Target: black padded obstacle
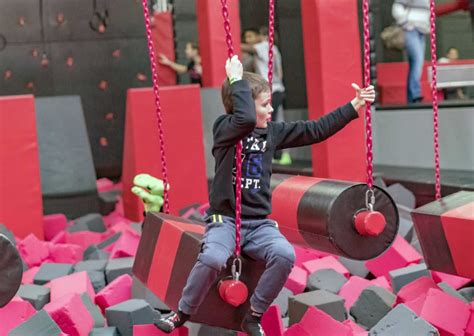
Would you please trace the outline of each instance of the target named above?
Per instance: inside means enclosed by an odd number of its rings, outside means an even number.
[[[99,212],[99,205],[96,184],[96,178],[89,141],[84,119],[81,102],[79,96],[64,96],[62,97],[51,97],[37,98],[35,102],[41,176],[41,183],[43,199],[44,213],[47,214],[60,212],[71,218],[79,217],[88,213]]]
[[[6,305],[16,294],[21,284],[23,269],[22,261],[16,248],[10,240],[4,235],[0,233],[0,308]]]

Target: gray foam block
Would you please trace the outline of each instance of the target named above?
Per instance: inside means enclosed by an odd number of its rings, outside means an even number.
[[[120,336],[116,327],[108,327],[104,328],[94,328],[89,334],[89,336]]]
[[[102,233],[106,231],[105,224],[101,215],[97,213],[91,213],[78,218],[74,219],[74,225],[67,228],[67,232],[71,232],[88,231]]]
[[[33,280],[34,284],[41,285],[45,284],[54,279],[71,274],[73,271],[73,264],[57,263],[43,263],[40,268],[36,274]]]
[[[93,319],[94,323],[94,328],[100,328],[105,326],[105,319],[101,312],[100,308],[93,302],[87,293],[82,293],[81,298],[85,306],[91,315]]]
[[[439,336],[437,329],[423,319],[419,317],[412,311],[403,304],[399,304],[380,320],[375,326],[370,329],[369,334],[371,336],[400,336],[405,335],[428,336]]]
[[[309,277],[307,283],[307,291],[321,290],[325,290],[332,293],[337,294],[343,285],[347,282],[347,278],[341,274],[332,269],[322,269],[312,273]]]
[[[393,290],[397,293],[402,287],[411,282],[421,277],[425,276],[430,277],[430,274],[425,263],[420,263],[422,264],[413,265],[391,271],[389,273],[391,280]]]
[[[103,215],[107,215],[114,211],[117,203],[120,192],[119,190],[109,190],[111,191],[101,192],[99,194],[99,204],[100,214]]]
[[[367,328],[368,329],[372,328],[379,321],[391,310],[396,298],[396,296],[385,289],[377,286],[370,286],[363,290],[357,300],[350,309],[350,313],[358,324]]]
[[[132,269],[134,261],[134,257],[129,257],[125,258],[118,258],[109,260],[105,270],[107,284],[111,282],[116,278],[124,274],[128,274],[132,277]]]
[[[403,205],[399,204],[397,204],[397,208],[399,213],[399,229],[398,234],[399,234],[403,237],[409,242],[411,242],[413,238],[414,234],[414,226],[413,221],[411,215],[411,209]]]
[[[277,304],[280,308],[281,313],[282,317],[286,317],[288,314],[288,302],[290,297],[294,295],[293,292],[285,287],[283,287],[283,288],[275,299],[272,304]]]
[[[469,301],[454,288],[448,284],[443,282],[439,283],[438,282],[438,287],[439,287],[446,293],[452,296],[457,298],[466,303],[467,303],[471,302]]]
[[[399,183],[394,183],[386,188],[386,190],[390,195],[395,202],[396,204],[400,204],[405,206],[411,209],[415,209],[416,202],[415,195],[409,190]]]
[[[101,260],[88,260],[79,262],[74,265],[74,272],[89,271],[104,271],[108,261],[107,259],[103,259]]]
[[[106,282],[105,275],[104,271],[100,271],[88,270],[90,271],[86,271],[90,279],[95,292],[96,294],[106,286]]]
[[[108,259],[110,253],[101,250],[98,246],[99,245],[92,244],[84,250],[83,255],[83,259],[86,260],[99,260]]]
[[[121,236],[121,232],[118,232],[105,240],[98,244],[97,245],[98,248],[103,249],[116,242]]]
[[[198,330],[197,335],[198,336],[237,336],[237,332],[232,330],[216,327],[203,324],[201,324]]]
[[[11,330],[8,336],[26,336],[30,335],[39,336],[54,336],[61,335],[62,331],[56,323],[44,310],[40,310],[23,323]]]
[[[160,313],[153,310],[151,306],[144,300],[138,299],[132,299],[107,308],[106,311],[107,324],[110,326],[116,326],[121,336],[133,336],[133,325],[152,324],[155,320],[160,318]]]
[[[23,299],[31,303],[36,310],[42,309],[44,305],[50,302],[50,289],[39,285],[29,284],[24,284],[26,285],[21,285],[17,294],[19,296]]]
[[[137,233],[141,234],[142,232],[142,223],[138,222],[139,223],[131,223],[131,225],[130,225],[132,229],[136,231]]]
[[[362,261],[350,259],[343,257],[339,257],[339,261],[347,268],[352,275],[356,275],[360,277],[365,278],[369,274],[369,270],[365,267],[365,261]]]
[[[474,287],[465,287],[467,288],[463,288],[459,290],[458,289],[458,293],[462,295],[463,297],[467,299],[468,302],[470,302],[474,300]]]
[[[16,241],[14,235],[4,224],[0,223],[0,234],[2,234],[6,236],[12,243],[15,247],[16,245]]]
[[[142,299],[148,302],[152,307],[161,311],[162,312],[169,312],[171,309],[164,303],[152,292],[137,278],[133,275],[132,290],[132,297],[136,299]]]
[[[290,322],[290,326],[300,321],[309,306],[313,306],[325,312],[337,320],[342,322],[346,319],[347,313],[344,305],[345,301],[342,297],[324,290],[317,290],[293,296],[289,298],[289,303],[288,307]]]

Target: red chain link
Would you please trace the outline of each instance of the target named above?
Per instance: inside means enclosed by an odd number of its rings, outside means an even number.
[[[236,194],[236,202],[235,207],[236,215],[235,219],[236,231],[236,244],[235,248],[234,253],[237,257],[240,256],[241,250],[240,244],[241,238],[240,232],[241,230],[241,182],[242,160],[242,143],[243,142],[239,141],[236,146],[236,155],[235,159],[236,163],[236,178],[235,182]],[[234,49],[233,47],[232,38],[227,0],[221,0],[222,9],[222,13],[224,21],[224,28],[226,36],[226,40],[228,51],[228,57],[231,58],[234,54]]]
[[[432,97],[433,105],[434,139],[434,149],[435,171],[435,196],[437,200],[441,198],[440,164],[439,153],[439,119],[438,106],[437,83],[437,59],[436,36],[436,23],[435,4],[435,0],[430,0],[430,19],[431,53],[432,79]]]
[[[162,171],[164,186],[164,198],[163,211],[168,214],[169,212],[168,178],[166,162],[165,148],[164,141],[164,132],[162,122],[161,108],[159,92],[159,88],[154,49],[151,32],[151,27],[149,15],[148,4],[148,0],[142,0],[142,3],[148,43],[149,54],[149,58],[151,66],[152,74],[153,87],[155,99],[156,112],[157,122],[159,133],[160,148]]]
[[[268,58],[268,80],[270,87],[270,92],[272,92],[273,69],[273,56],[274,34],[274,0],[269,0],[269,11],[268,32],[268,41],[269,45]]]
[[[368,102],[366,102],[365,114],[366,128],[366,151],[367,173],[367,184],[370,190],[373,188],[373,143],[372,132],[371,109],[371,104]],[[364,39],[364,87],[370,86],[370,40],[369,17],[369,0],[363,0],[363,17]]]

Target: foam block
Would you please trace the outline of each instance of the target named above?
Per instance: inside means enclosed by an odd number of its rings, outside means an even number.
[[[439,335],[438,330],[425,320],[417,315],[403,304],[397,306],[381,319],[375,326],[370,329],[369,335],[374,336],[382,335],[387,336],[411,335],[428,336],[434,336]]]
[[[14,236],[13,232],[10,231],[5,225],[0,223],[0,234],[2,234],[6,236],[11,242],[12,244],[16,246],[16,240]]]
[[[104,328],[93,328],[89,335],[90,336],[120,336],[116,327],[108,327]]]
[[[122,233],[122,234],[115,244],[111,252],[110,258],[120,258],[131,257],[135,256],[139,245],[140,237],[136,232],[130,231],[126,231]]]
[[[394,183],[387,187],[386,190],[397,204],[400,204],[410,209],[414,209],[416,205],[415,195],[408,189],[399,183]]]
[[[308,275],[307,271],[297,266],[294,266],[290,274],[286,283],[285,282],[285,287],[292,291],[294,294],[298,294],[303,292],[306,287],[307,283],[307,279]]]
[[[70,294],[78,294],[87,293],[91,299],[94,299],[95,295],[91,282],[86,272],[78,272],[63,277],[57,278],[51,281],[47,285],[51,290],[51,301],[54,302],[63,296]]]
[[[65,215],[63,214],[50,214],[52,215],[47,215],[43,217],[44,238],[49,241],[50,240],[54,238],[59,232],[65,230],[67,226],[67,219]]]
[[[474,297],[474,287],[467,287],[459,290],[458,292],[470,302],[473,301]]]
[[[110,191],[104,192],[100,192],[99,195],[99,210],[101,215],[105,215],[109,214],[114,211],[119,198],[119,193],[121,192],[116,190],[112,190]]]
[[[108,260],[104,259],[100,260],[88,260],[79,262],[75,265],[74,266],[74,272],[87,271],[104,271],[106,266],[108,262]]]
[[[397,296],[397,303],[405,303],[426,295],[429,289],[437,289],[436,285],[432,279],[428,277],[421,277],[407,284],[398,291]]]
[[[462,335],[463,331],[467,324],[470,316],[470,307],[460,300],[451,296],[450,295],[438,290],[430,289],[428,292],[419,315],[438,329],[442,335]]]
[[[375,286],[369,286],[362,292],[357,300],[351,308],[350,313],[355,319],[357,323],[369,329],[372,327],[390,311],[395,301],[395,295],[382,288]]]
[[[86,260],[99,260],[108,259],[111,253],[103,251],[97,246],[98,245],[92,244],[85,249],[83,253],[83,259]]]
[[[121,336],[133,336],[133,326],[139,324],[153,324],[154,320],[161,317],[160,316],[159,312],[154,311],[146,301],[138,299],[132,299],[107,308],[106,311],[107,323],[111,326],[116,326],[119,331]]]
[[[97,271],[89,270],[91,271],[86,271],[88,275],[94,289],[94,292],[97,293],[105,287],[106,285],[105,273],[102,271]]]
[[[111,282],[95,296],[95,302],[104,312],[107,307],[112,306],[124,301],[131,299],[131,294],[132,278],[127,274],[118,277],[113,281]]]
[[[413,265],[395,270],[389,272],[391,280],[392,287],[396,293],[405,285],[421,277],[425,276],[429,276],[430,274],[426,267],[426,264],[422,263],[423,264]]]
[[[40,268],[39,266],[35,266],[24,272],[22,278],[22,284],[33,284],[33,280],[36,274],[39,270]]]
[[[188,329],[185,325],[179,328],[168,334],[165,333],[159,330],[155,325],[151,324],[144,324],[142,325],[134,325],[133,328],[133,335],[136,336],[163,336],[167,335],[176,336],[188,336]],[[215,335],[213,334],[205,334],[209,336]]]
[[[105,270],[107,283],[111,282],[118,277],[125,274],[132,275],[132,269],[134,261],[133,256],[128,258],[121,258],[113,259],[109,260]]]
[[[99,308],[90,298],[85,292],[81,296],[81,300],[91,316],[93,320],[93,327],[96,328],[104,327],[105,325],[105,319],[101,312]]]
[[[58,263],[63,263],[74,264],[83,259],[83,253],[84,249],[80,246],[75,244],[53,244],[55,245],[50,245],[49,249],[50,253],[50,258],[53,262]]]
[[[404,238],[399,235],[398,234],[393,244],[385,253],[378,257],[367,261],[365,264],[369,271],[376,276],[384,276],[388,277],[388,273],[393,270],[405,267],[410,264],[419,262],[422,258],[422,257]]]
[[[294,324],[285,331],[284,336],[311,336],[311,334],[310,334],[303,329],[299,324]]]
[[[92,244],[99,244],[102,240],[102,234],[97,232],[85,231],[78,231],[76,232],[66,232],[65,235],[65,239],[66,243],[78,245],[85,249]]]
[[[9,331],[15,328],[19,325],[23,323],[36,313],[36,311],[30,302],[24,300],[16,297],[1,309],[0,307],[0,335],[7,335]]]
[[[149,303],[152,307],[161,311],[170,311],[170,308],[164,303],[140,281],[137,277],[133,276],[132,289],[132,297],[138,299],[143,299]]]
[[[358,276],[364,278],[368,275],[369,271],[365,265],[365,261],[356,260],[350,259],[343,257],[339,257],[338,260],[349,270],[350,274]]]
[[[54,279],[62,277],[71,274],[73,270],[73,265],[71,264],[47,263],[43,263],[38,271],[35,276],[33,282],[38,285],[43,285]]]
[[[368,336],[368,332],[363,328],[351,320],[347,320],[342,323],[352,330],[352,335],[355,336]]]
[[[44,305],[50,302],[50,289],[42,286],[36,285],[27,284],[25,285],[21,285],[17,294],[19,296],[26,301],[30,302],[36,310],[42,309]]]
[[[347,315],[344,305],[344,299],[337,295],[323,290],[314,291],[305,293],[290,297],[288,306],[290,321],[290,325],[299,322],[309,307],[313,306],[325,312],[338,321],[344,321]]]
[[[107,178],[100,178],[96,180],[96,185],[98,192],[106,192],[111,190],[115,188],[114,182]]]
[[[344,284],[339,292],[339,296],[345,299],[345,307],[349,310],[354,303],[357,299],[362,291],[369,286],[372,285],[370,281],[356,276],[353,276]]]
[[[34,95],[0,96],[0,161],[2,165],[0,172],[0,197],[1,201],[0,212],[0,222],[6,223],[16,236],[24,238],[31,234],[43,240],[43,213],[41,189],[39,157],[34,100]]]
[[[91,213],[78,218],[74,219],[74,225],[68,227],[67,231],[72,232],[86,231],[97,232],[101,233],[106,231],[105,225],[101,215],[97,213]]]
[[[80,295],[75,293],[65,295],[54,301],[46,305],[44,309],[59,326],[62,331],[72,336],[78,336],[87,335],[92,330],[94,323],[93,319],[83,302]]]
[[[351,329],[342,323],[334,319],[329,315],[323,311],[314,307],[309,307],[308,309],[299,323],[300,326],[310,335],[316,335],[339,336],[352,336],[352,332]]]
[[[320,269],[333,269],[348,278],[350,274],[346,267],[339,262],[335,257],[331,256],[327,256],[320,259],[309,261],[303,263],[303,267],[307,270],[310,275]]]
[[[465,330],[465,336],[474,336],[474,303],[471,303],[471,315]]]
[[[310,291],[322,289],[332,293],[337,294],[345,283],[347,282],[347,278],[333,269],[321,269],[309,275],[307,286],[307,290]]]
[[[278,295],[275,299],[272,304],[275,305],[275,304],[279,306],[282,314],[282,317],[286,317],[288,312],[288,305],[289,297],[294,295],[290,290],[286,288],[282,288],[282,289]]]
[[[25,262],[30,268],[36,266],[40,265],[49,255],[49,251],[48,247],[46,243],[40,240],[34,235],[30,234],[16,245],[22,258]]]
[[[48,314],[45,310],[41,310],[33,315],[26,321],[14,329],[10,331],[9,336],[24,336],[28,335],[43,336],[58,336],[62,335],[62,331],[56,323]]]
[[[296,245],[293,245],[295,252],[295,265],[301,267],[303,267],[303,263],[309,261],[315,260],[329,255],[330,254],[310,248],[307,248]]]
[[[282,335],[284,331],[284,327],[281,318],[281,312],[278,306],[272,304],[262,317],[261,324],[264,330],[266,335],[271,336],[278,336]]]
[[[470,303],[469,302],[465,297],[460,294],[452,287],[449,284],[441,282],[442,283],[438,283],[438,287],[444,291],[442,292],[444,292],[456,298],[457,298],[466,303]]]
[[[443,282],[448,284],[453,287],[453,288],[458,289],[466,285],[472,281],[471,279],[466,278],[454,275],[441,272],[433,271],[431,271],[431,275],[433,279],[436,283]]]

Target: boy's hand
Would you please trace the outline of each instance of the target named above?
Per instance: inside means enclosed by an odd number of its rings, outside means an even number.
[[[231,59],[227,59],[225,67],[227,76],[229,80],[231,83],[238,80],[241,80],[243,75],[243,67],[237,55],[234,55]]]
[[[169,59],[163,54],[159,54],[159,63],[165,65],[169,65],[171,63]]]
[[[356,96],[351,102],[355,110],[357,110],[357,111],[362,107],[366,105],[366,102],[373,103],[375,100],[375,90],[373,86],[371,85],[365,88],[361,89],[357,84],[353,83],[352,82],[352,87],[354,88],[356,92]]]

